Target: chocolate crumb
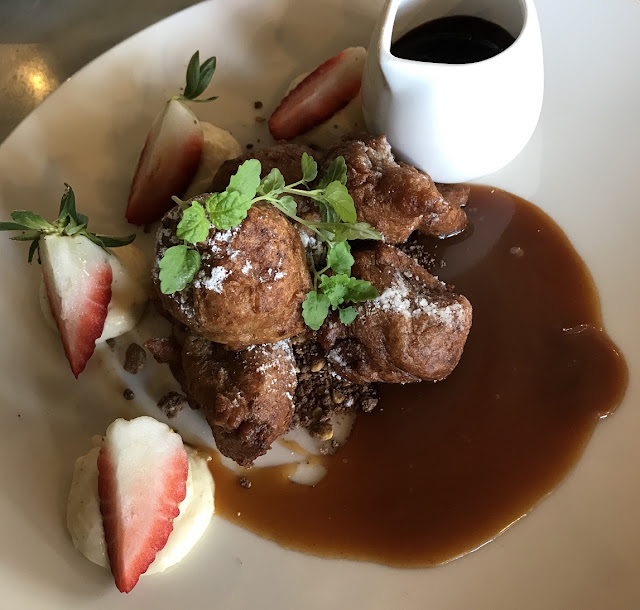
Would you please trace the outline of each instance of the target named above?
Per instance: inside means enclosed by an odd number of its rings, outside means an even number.
[[[187,396],[174,391],[170,391],[158,400],[157,405],[169,419],[174,419],[188,404]]]
[[[131,389],[127,388],[123,391],[123,397],[127,400],[129,401],[134,399],[135,398],[135,394]]]
[[[298,426],[307,427],[312,435],[327,441],[334,436],[330,421],[334,414],[349,411],[371,411],[378,404],[378,392],[375,384],[355,384],[337,376],[327,361],[324,349],[314,341],[304,341],[304,336],[300,335],[292,340],[298,373],[298,384],[294,398],[295,410],[292,420],[292,429]]]
[[[110,338],[106,340],[106,344],[112,349],[115,347],[116,343],[116,342],[114,338]]]
[[[255,146],[251,143],[247,143],[246,146],[247,149],[250,150]]]
[[[239,478],[239,482],[242,487],[246,489],[250,489],[252,485],[252,482],[248,479],[245,477]]]
[[[142,371],[146,363],[146,353],[143,347],[136,343],[131,343],[128,347],[126,351],[124,366],[124,370],[131,374],[135,375]]]
[[[262,101],[258,101],[260,100],[254,102],[254,108],[256,109],[260,109],[264,106],[263,105]]]

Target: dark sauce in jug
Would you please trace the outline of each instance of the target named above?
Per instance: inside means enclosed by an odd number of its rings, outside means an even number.
[[[516,40],[512,35],[499,25],[477,17],[467,16],[450,16],[433,20],[414,28],[391,45],[391,53],[396,57],[424,62],[454,64],[474,63],[494,57],[509,47]]]
[[[424,240],[435,257],[432,271],[469,298],[473,306],[473,324],[461,361],[449,378],[440,382],[382,386],[380,405],[372,414],[359,414],[349,440],[332,456],[312,458],[325,464],[328,474],[313,488],[289,482],[290,466],[249,469],[244,475],[251,483],[249,490],[240,485],[239,478],[214,458],[210,464],[216,481],[216,511],[225,518],[288,547],[317,555],[373,561],[396,566],[427,566],[442,563],[479,547],[524,515],[562,481],[580,457],[599,420],[617,407],[626,390],[628,374],[625,361],[603,329],[597,290],[586,267],[560,228],[540,208],[498,189],[473,186],[467,209],[470,225],[461,235],[443,240]]]

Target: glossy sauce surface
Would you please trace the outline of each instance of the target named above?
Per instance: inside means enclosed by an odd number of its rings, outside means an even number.
[[[329,474],[314,488],[289,483],[290,467],[255,469],[244,475],[253,483],[249,490],[241,486],[237,476],[213,460],[218,514],[282,545],[319,555],[369,560],[397,566],[426,566],[441,563],[477,548],[513,523],[560,483],[579,458],[599,419],[613,411],[624,396],[628,376],[625,361],[602,328],[597,292],[586,267],[556,224],[535,206],[500,190],[473,186],[467,210],[471,225],[463,234],[447,240],[427,242],[436,256],[432,272],[467,296],[473,305],[473,326],[460,364],[448,380],[402,386],[384,385],[379,408],[370,415],[359,415],[350,439],[335,455],[322,458]]]
[[[488,59],[502,52],[514,42],[514,37],[499,25],[477,17],[467,16],[450,16],[433,20],[414,28],[391,45],[391,53],[400,58],[424,62],[454,64],[474,63]]]

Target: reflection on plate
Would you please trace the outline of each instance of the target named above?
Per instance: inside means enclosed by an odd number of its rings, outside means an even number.
[[[148,608],[213,606],[226,608],[321,608],[330,604],[353,608],[425,608],[425,599],[436,608],[631,608],[640,600],[640,585],[635,577],[640,531],[636,525],[640,498],[639,414],[630,407],[638,400],[633,375],[640,361],[640,331],[635,311],[640,294],[635,263],[640,256],[638,192],[640,188],[640,123],[635,115],[640,104],[640,40],[636,35],[640,19],[640,5],[630,0],[600,0],[587,5],[574,0],[561,3],[539,0],[538,7],[545,51],[546,95],[540,126],[526,150],[504,170],[483,180],[532,200],[559,221],[588,265],[600,290],[605,324],[627,358],[632,377],[629,393],[619,412],[598,429],[581,462],[561,488],[509,533],[472,555],[438,569],[402,571],[366,563],[328,561],[288,551],[218,519],[183,564],[163,576],[149,576],[136,592],[136,607]],[[123,210],[139,146],[158,107],[182,81],[185,64],[197,40],[202,53],[219,57],[215,88],[221,96],[215,105],[199,108],[200,116],[232,131],[243,144],[267,140],[266,126],[255,121],[254,101],[261,100],[266,111],[273,108],[290,78],[347,45],[366,44],[379,5],[365,0],[320,2],[241,0],[230,6],[215,1],[196,6],[143,32],[89,65],[44,103],[0,148],[0,214],[4,219],[13,208],[31,208],[50,217],[64,181],[71,182],[95,225],[106,233],[127,230],[114,210]],[[122,397],[122,389],[132,386],[144,411],[157,416],[154,398],[172,386],[169,378],[158,383],[164,387],[145,388],[144,379],[125,378],[116,355],[103,348],[79,381],[74,383],[55,337],[40,318],[37,296],[39,270],[25,267],[23,251],[4,239],[0,244],[2,254],[0,311],[3,321],[3,423],[0,446],[3,602],[8,607],[110,608],[122,601],[108,574],[88,563],[75,551],[64,528],[64,509],[74,458],[87,451],[91,435],[103,430],[115,416],[135,414]],[[210,434],[198,417],[184,417],[178,429],[188,439],[207,442]],[[310,31],[330,33],[310,43]]]

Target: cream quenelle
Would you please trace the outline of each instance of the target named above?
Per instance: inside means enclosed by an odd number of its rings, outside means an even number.
[[[149,574],[161,572],[182,560],[194,546],[206,530],[214,511],[214,483],[208,467],[207,458],[192,448],[185,446],[189,461],[185,499],[179,504],[180,515],[173,520],[173,529],[164,547],[158,553],[145,573]],[[100,499],[98,489],[98,469],[97,462],[102,443],[102,437],[98,436],[93,438],[95,446],[89,452],[76,460],[73,478],[67,506],[67,525],[74,545],[89,561],[106,568],[110,567],[100,507]]]
[[[123,334],[131,330],[136,326],[143,314],[148,298],[150,287],[149,261],[143,252],[133,244],[104,252],[104,258],[111,265],[113,276],[111,287],[112,295],[108,307],[108,312],[103,331],[96,343],[100,343]],[[39,294],[40,306],[46,322],[52,329],[57,330],[56,324],[53,318],[43,282],[41,280]]]

